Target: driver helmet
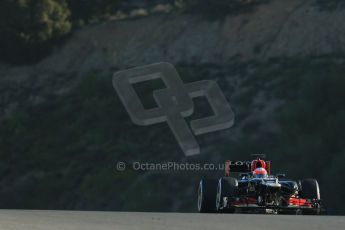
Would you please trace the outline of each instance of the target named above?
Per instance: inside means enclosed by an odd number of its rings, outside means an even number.
[[[253,171],[253,177],[258,178],[267,178],[268,176],[266,169],[265,169],[261,167],[257,168]]]

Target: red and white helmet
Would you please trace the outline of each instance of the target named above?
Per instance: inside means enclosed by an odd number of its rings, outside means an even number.
[[[261,168],[256,168],[253,172],[253,176],[257,178],[266,178],[268,174],[265,168],[259,167]]]

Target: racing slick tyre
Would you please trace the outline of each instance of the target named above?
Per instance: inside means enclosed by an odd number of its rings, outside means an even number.
[[[235,211],[234,208],[230,207],[224,207],[224,197],[230,198],[233,197],[237,196],[238,188],[238,182],[236,178],[228,177],[223,177],[218,180],[217,192],[216,201],[216,210],[219,212],[229,212],[231,213]]]
[[[212,213],[216,211],[216,203],[217,183],[218,183],[217,179],[202,179],[199,184],[198,193],[198,211],[201,213]]]
[[[314,179],[305,179],[300,181],[300,197],[304,199],[317,200],[319,201],[320,199],[320,191],[318,182]],[[315,208],[310,210],[308,209],[303,209],[302,213],[308,215],[316,215],[320,214],[321,210],[321,208],[319,204],[317,203]]]

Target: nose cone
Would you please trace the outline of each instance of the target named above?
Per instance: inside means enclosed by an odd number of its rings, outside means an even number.
[[[282,186],[278,183],[267,183],[268,188],[269,187],[275,188],[279,188]]]
[[[267,189],[271,191],[272,192],[277,191],[281,189],[281,184],[280,184],[276,182],[268,182],[267,184],[266,182]]]

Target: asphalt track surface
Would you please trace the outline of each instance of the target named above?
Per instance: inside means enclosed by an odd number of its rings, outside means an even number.
[[[331,230],[336,229],[338,230],[345,229],[345,216],[310,216],[276,215],[238,214],[210,214],[188,213],[160,213],[118,212],[98,212],[76,211],[48,211],[14,210],[0,210],[0,230],[109,230],[160,230],[164,229],[179,230],[211,230],[215,229],[254,230],[269,230],[274,229],[305,230],[309,229],[318,230],[324,229]]]

